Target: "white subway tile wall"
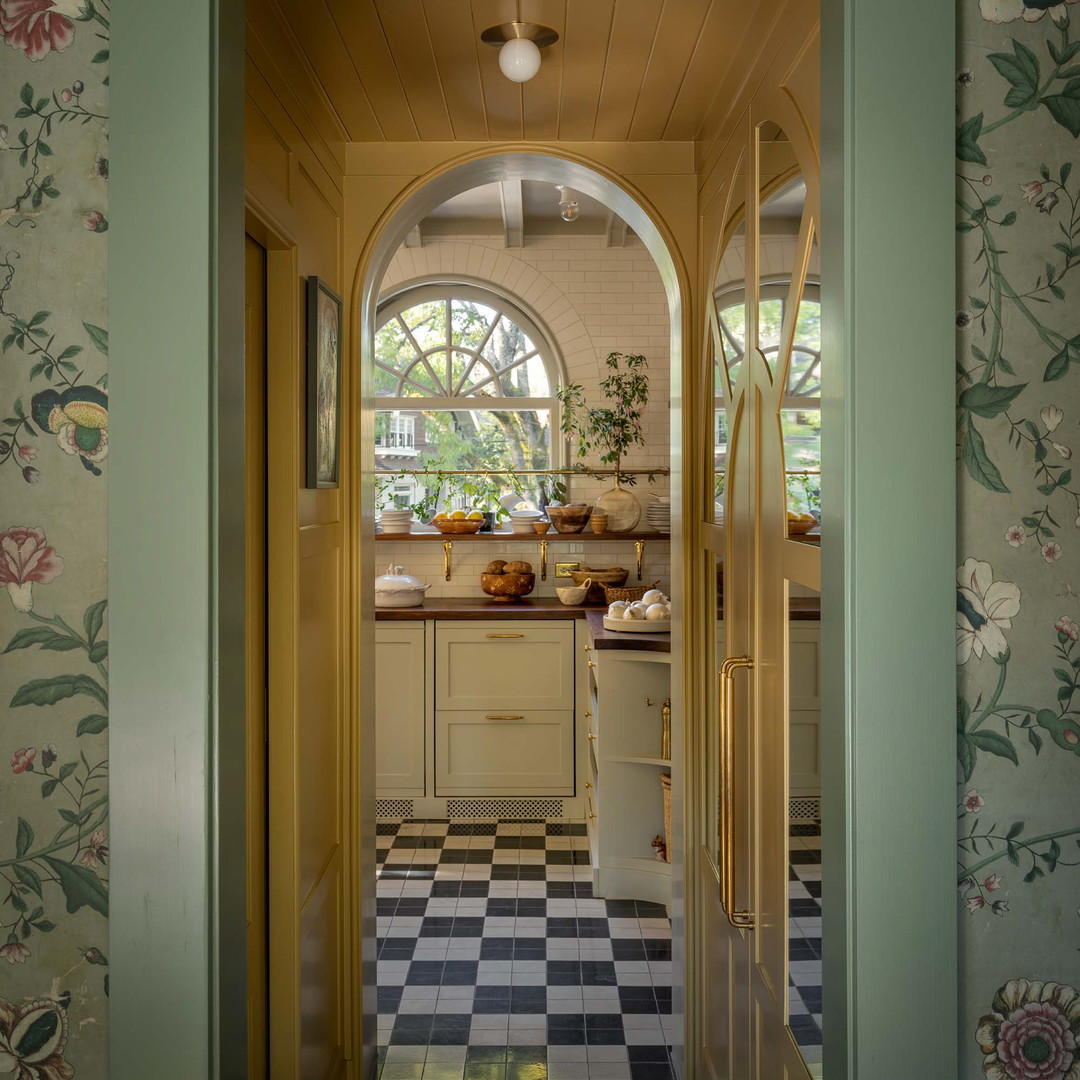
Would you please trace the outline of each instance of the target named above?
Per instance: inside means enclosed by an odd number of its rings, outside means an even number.
[[[574,562],[596,568],[620,566],[630,571],[627,585],[637,585],[634,541],[606,541],[588,542],[556,539],[557,534],[548,534],[548,579],[540,580],[539,544],[529,541],[514,542],[459,540],[454,543],[451,558],[451,582],[445,581],[442,544],[436,541],[381,541],[377,543],[378,572],[383,573],[387,565],[401,565],[410,573],[431,584],[426,597],[484,597],[479,577],[490,560],[497,559],[527,561],[533,565],[536,581],[532,597],[555,597],[555,588],[574,584],[570,579],[555,579],[555,561]],[[646,540],[641,585],[658,581],[666,592],[670,587],[670,542],[667,537]]]

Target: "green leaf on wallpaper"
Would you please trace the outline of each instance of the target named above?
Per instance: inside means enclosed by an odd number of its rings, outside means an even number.
[[[1007,374],[1015,376],[1015,370],[1009,361],[1003,356],[998,356],[998,366]]]
[[[978,383],[964,390],[959,397],[960,407],[986,419],[991,419],[1003,413],[1015,399],[1026,387],[1027,383],[1008,386],[994,386],[984,383]]]
[[[969,781],[974,771],[977,753],[969,735],[962,732],[958,734],[957,751],[958,762],[965,782]]]
[[[1023,832],[1025,825],[1025,821],[1017,821],[1011,826],[1006,835],[1006,840],[1011,840],[1018,836]]]
[[[1080,78],[1074,78],[1067,83],[1060,93],[1043,96],[1042,102],[1057,122],[1071,133],[1074,138],[1080,137]]]
[[[34,832],[30,824],[20,817],[17,824],[16,847],[16,855],[20,857],[26,854],[33,842],[34,836]]]
[[[93,64],[107,63],[109,59],[109,49],[103,49],[96,53],[91,60],[92,65]]]
[[[1045,876],[1041,868],[1037,866],[1033,866],[1029,872],[1024,876],[1023,881],[1028,884],[1033,883],[1036,879]]]
[[[1004,482],[997,467],[990,459],[986,451],[984,440],[973,424],[969,423],[965,432],[962,447],[962,457],[968,471],[972,478],[990,490],[999,493],[1008,493],[1010,489]]]
[[[79,865],[68,863],[50,856],[45,856],[44,860],[56,874],[67,901],[67,912],[74,915],[82,906],[88,906],[103,915],[108,916],[108,893],[104,884],[98,876],[88,869]]]
[[[76,733],[77,737],[88,734],[98,734],[106,730],[108,726],[108,717],[98,714],[92,714],[80,720],[77,726]]]
[[[21,101],[28,106],[32,105],[34,93],[31,84],[27,83],[21,88],[19,96]]]
[[[1005,98],[1005,104],[1011,108],[1033,108],[1037,106],[1040,80],[1040,67],[1038,59],[1032,51],[1014,38],[1012,42],[1013,53],[993,53],[988,56],[989,60],[1011,86]]]
[[[61,651],[79,647],[79,643],[47,626],[36,626],[17,631],[3,651],[4,654],[38,645],[46,649]]]
[[[1065,186],[1071,174],[1072,166],[1072,162],[1064,162],[1060,168],[1060,182],[1062,186]],[[1080,49],[1080,42],[1076,42],[1075,45]]]
[[[998,733],[989,731],[977,731],[970,734],[971,739],[975,746],[982,750],[1011,761],[1019,766],[1018,756],[1011,740]]]
[[[94,643],[102,627],[105,610],[107,606],[107,600],[101,600],[89,606],[84,615],[84,625],[90,645]]]
[[[109,355],[109,335],[107,330],[101,328],[84,322],[83,325],[95,347],[102,353],[107,356]]]
[[[1080,362],[1080,334],[1065,343],[1062,349],[1050,360],[1044,372],[1043,382],[1055,381],[1064,377],[1071,363]]]
[[[59,779],[54,777],[43,781],[41,788],[41,799],[48,799],[54,792],[59,783]]]
[[[67,360],[77,355],[83,351],[82,346],[72,345],[64,349],[57,359],[60,362]]]
[[[42,891],[43,887],[41,879],[37,873],[31,866],[23,864],[17,864],[12,868],[16,877],[22,884],[33,891],[40,897],[43,895]]]
[[[10,702],[11,708],[26,705],[52,705],[62,700],[81,694],[92,697],[99,701],[103,706],[107,706],[107,693],[95,680],[85,675],[63,675],[45,679],[32,680],[18,689]]]
[[[1031,728],[1027,728],[1027,737],[1037,756],[1042,748],[1043,742],[1041,736]]]
[[[978,140],[982,132],[983,120],[982,112],[962,123],[957,130],[956,145],[956,157],[962,161],[986,165],[987,159],[978,144]]]

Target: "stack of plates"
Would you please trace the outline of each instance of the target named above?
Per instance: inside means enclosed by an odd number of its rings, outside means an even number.
[[[411,509],[402,510],[392,509],[381,510],[380,520],[383,534],[406,534],[411,532],[411,525],[413,514]]]
[[[646,521],[649,526],[660,533],[670,534],[670,517],[671,509],[668,501],[651,504],[646,507]]]

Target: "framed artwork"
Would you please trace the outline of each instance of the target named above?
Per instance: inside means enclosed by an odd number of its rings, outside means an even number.
[[[340,450],[340,402],[342,299],[317,277],[311,275],[307,280],[307,488],[334,488],[338,486]]]

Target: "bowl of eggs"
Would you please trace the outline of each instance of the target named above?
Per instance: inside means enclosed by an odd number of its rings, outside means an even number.
[[[606,629],[619,632],[658,633],[671,632],[671,599],[657,589],[651,589],[638,601],[615,601],[611,603],[603,617],[603,624]]]
[[[439,513],[432,520],[432,524],[440,533],[452,535],[471,534],[477,533],[484,523],[484,514],[479,511],[456,510],[450,513]]]

